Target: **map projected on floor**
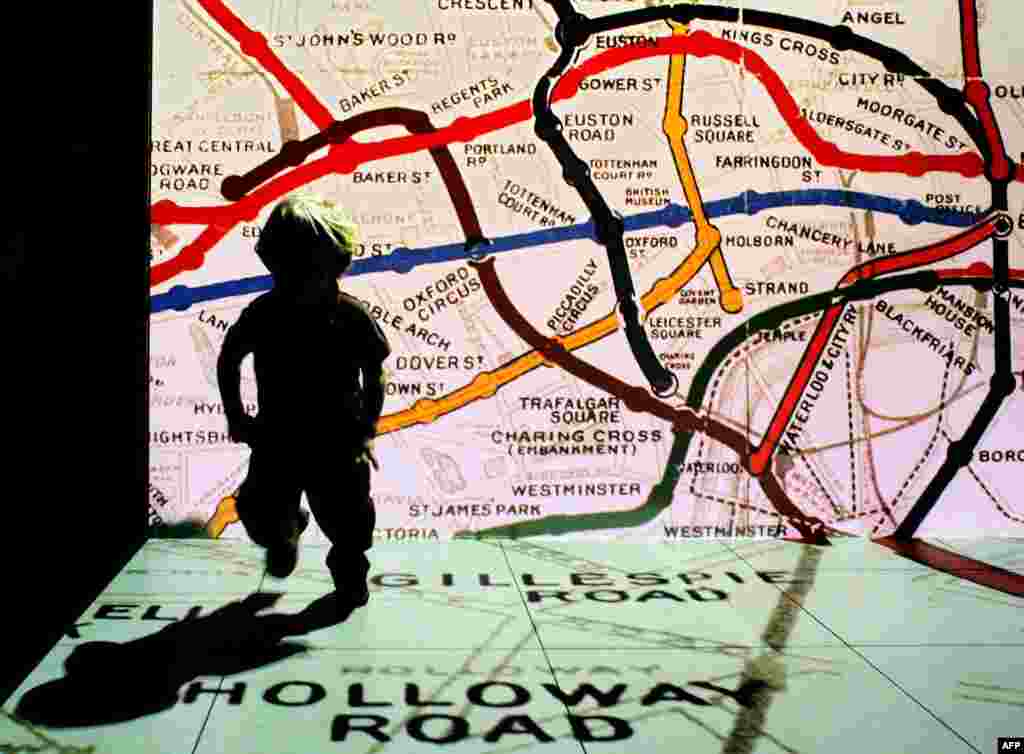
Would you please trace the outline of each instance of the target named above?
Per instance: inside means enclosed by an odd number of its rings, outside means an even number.
[[[312,191],[346,208],[361,234],[343,289],[361,301],[392,344],[373,477],[377,540],[411,542],[465,537],[559,537],[645,541],[716,537],[786,538],[821,544],[842,536],[1017,535],[1024,531],[1024,506],[1013,492],[1024,461],[1021,324],[1024,313],[1024,108],[1015,34],[1022,14],[1010,0],[900,1],[751,0],[692,3],[517,0],[157,0],[155,18],[151,183],[150,519],[155,524],[191,524],[213,538],[247,538],[234,506],[251,450],[230,440],[217,383],[217,358],[228,328],[273,282],[253,250],[273,205],[293,193]],[[248,412],[259,413],[251,360],[244,362],[240,389]]]

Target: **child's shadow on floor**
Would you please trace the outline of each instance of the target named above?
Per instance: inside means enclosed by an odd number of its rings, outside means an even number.
[[[179,702],[178,691],[198,676],[226,676],[269,665],[308,650],[303,643],[282,641],[285,637],[301,635],[345,621],[357,605],[343,602],[336,592],[320,597],[298,614],[255,615],[278,602],[281,593],[255,592],[244,599],[227,604],[207,616],[178,621],[147,637],[124,643],[96,641],[78,645],[65,661],[66,676],[31,689],[23,695],[13,713],[24,722],[50,727],[90,726],[123,722],[169,709]],[[226,682],[225,693],[234,685]]]

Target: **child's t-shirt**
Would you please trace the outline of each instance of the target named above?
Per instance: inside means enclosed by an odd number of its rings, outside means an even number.
[[[376,368],[390,355],[390,346],[381,328],[357,299],[340,291],[333,305],[317,310],[303,310],[273,290],[249,303],[232,327],[240,344],[253,354],[260,424],[281,438],[300,443],[304,439],[332,444],[361,444],[366,421],[360,370],[363,363]]]

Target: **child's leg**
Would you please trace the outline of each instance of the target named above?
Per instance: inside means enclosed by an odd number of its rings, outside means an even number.
[[[287,546],[289,537],[293,535],[297,520],[302,490],[290,470],[290,465],[269,451],[262,452],[254,451],[250,458],[248,474],[238,493],[236,508],[240,519],[253,542],[264,548],[273,549]]]
[[[353,461],[339,468],[336,461],[325,473],[315,474],[317,483],[306,486],[306,491],[312,513],[321,529],[332,544],[327,556],[326,563],[338,590],[344,592],[358,592],[364,589],[369,569],[369,561],[364,553],[372,547],[375,522],[375,511],[370,494],[370,471],[368,463],[357,463]]]

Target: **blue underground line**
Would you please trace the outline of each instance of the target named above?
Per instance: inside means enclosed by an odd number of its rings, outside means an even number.
[[[916,200],[901,200],[867,193],[828,189],[762,193],[747,191],[736,196],[707,203],[704,208],[710,218],[745,214],[752,216],[764,210],[793,207],[828,206],[874,211],[897,216],[906,225],[926,223],[955,227],[969,227],[977,221],[976,215],[928,207]],[[461,242],[416,249],[401,247],[387,255],[354,260],[345,276],[350,277],[388,271],[404,274],[422,265],[481,258],[494,254],[574,240],[595,238],[592,220],[572,225],[504,236],[469,249]],[[266,291],[273,286],[270,274],[193,287],[180,285],[151,297],[151,313],[171,310],[185,311],[195,304]],[[634,214],[624,218],[625,232],[631,232],[658,227],[676,228],[692,222],[692,211],[676,203],[670,203],[659,209]]]

